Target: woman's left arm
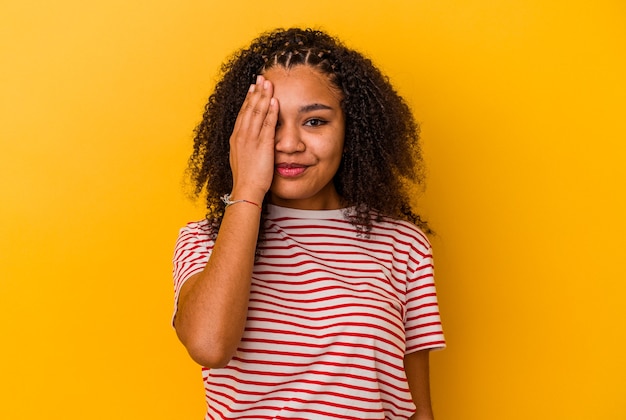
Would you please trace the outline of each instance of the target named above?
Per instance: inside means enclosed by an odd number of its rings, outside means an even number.
[[[429,368],[429,349],[416,351],[406,355],[404,359],[404,366],[413,401],[417,408],[415,413],[410,420],[433,420],[434,418],[431,404],[430,393]]]

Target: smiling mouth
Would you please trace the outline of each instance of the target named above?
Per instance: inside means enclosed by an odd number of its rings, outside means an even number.
[[[294,164],[277,164],[276,167],[276,171],[280,176],[287,177],[294,177],[299,175],[303,173],[308,167],[304,165]]]

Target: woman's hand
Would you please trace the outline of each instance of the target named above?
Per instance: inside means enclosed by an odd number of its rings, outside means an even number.
[[[253,201],[260,204],[270,187],[274,172],[274,140],[279,108],[278,102],[273,96],[273,85],[260,74],[255,83],[251,85],[237,118],[230,140],[230,163],[233,175],[233,188],[232,195],[233,199],[244,199]]]

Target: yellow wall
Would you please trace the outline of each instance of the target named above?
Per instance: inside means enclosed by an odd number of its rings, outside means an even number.
[[[194,128],[222,58],[264,29],[295,24],[321,26],[375,58],[409,100],[422,124],[430,183],[419,205],[439,235],[434,239],[441,304],[449,348],[433,355],[433,400],[439,420],[566,419],[626,419],[625,237],[626,137],[626,3],[620,0],[505,0],[337,1],[300,2],[276,0],[270,2],[182,0],[84,2],[79,0],[39,1],[4,0],[0,8],[0,327],[0,419],[201,419],[204,405],[199,373],[169,327],[172,295],[170,258],[177,230],[186,221],[203,217],[202,209],[186,201],[180,183]]]

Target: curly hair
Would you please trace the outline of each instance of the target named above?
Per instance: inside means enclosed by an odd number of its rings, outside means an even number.
[[[255,77],[273,67],[280,66],[287,69],[300,65],[310,66],[324,74],[343,94],[341,105],[345,118],[345,152],[333,181],[345,207],[357,210],[344,213],[360,234],[368,235],[371,229],[372,220],[387,216],[409,221],[431,234],[428,224],[412,211],[410,203],[410,188],[423,184],[423,164],[419,140],[419,127],[404,99],[397,93],[387,77],[382,74],[369,59],[358,52],[348,48],[339,40],[319,30],[293,28],[276,30],[262,34],[247,47],[235,53],[221,66],[221,76],[207,102],[201,123],[196,127],[193,152],[188,163],[188,174],[193,184],[195,197],[206,191],[207,218],[216,237],[225,209],[220,197],[230,192],[233,185],[232,174],[229,162],[229,142],[240,108]],[[267,194],[263,204],[262,227],[267,213]],[[259,242],[263,237],[263,229],[259,230]]]

